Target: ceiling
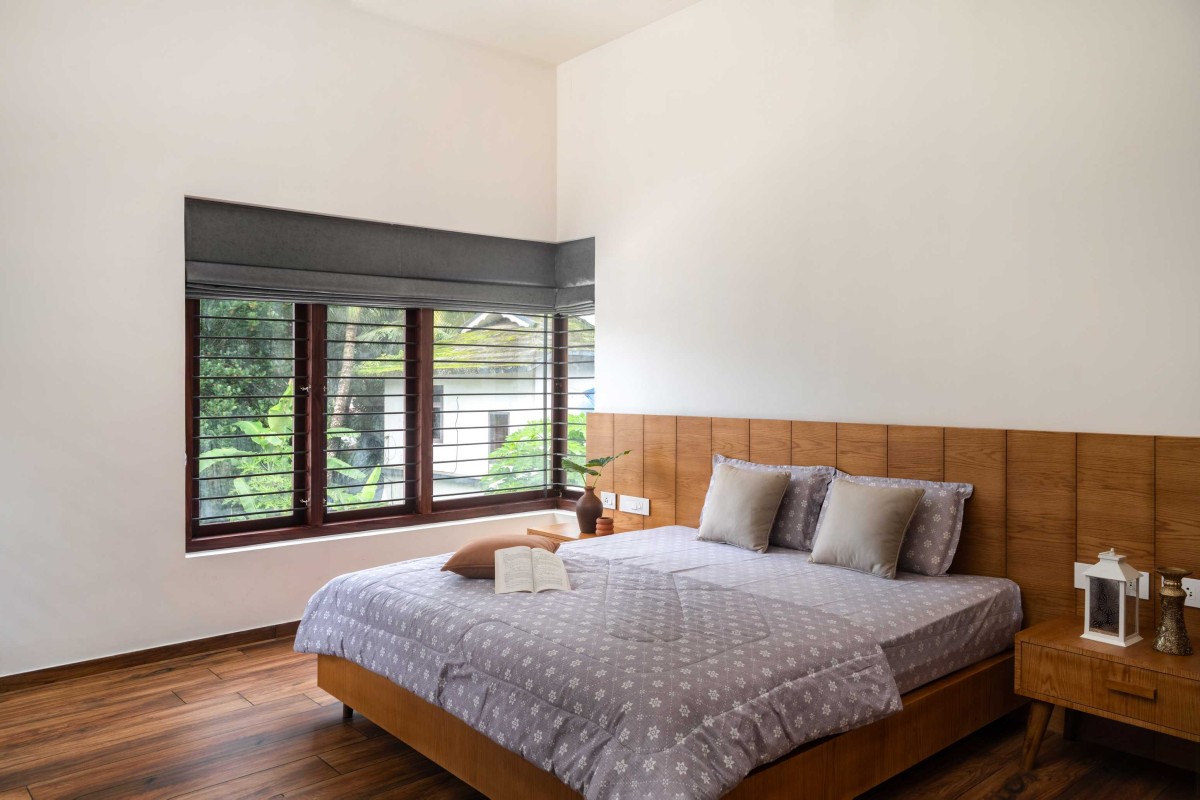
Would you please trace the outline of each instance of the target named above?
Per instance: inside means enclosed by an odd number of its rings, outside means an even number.
[[[558,64],[693,4],[698,0],[342,0],[353,7],[403,23],[551,64]]]

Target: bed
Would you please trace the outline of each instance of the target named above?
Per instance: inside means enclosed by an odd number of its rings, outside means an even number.
[[[1017,706],[1012,690],[1011,638],[1022,622],[1017,585],[1000,577],[903,575],[891,581],[809,562],[803,551],[772,548],[763,554],[695,539],[695,529],[675,526],[569,544],[560,549],[575,591],[496,596],[490,583],[439,571],[447,556],[415,560],[336,577],[313,597],[297,635],[297,650],[318,654],[319,685],[489,796],[595,798],[765,796],[845,797],[861,792]]]

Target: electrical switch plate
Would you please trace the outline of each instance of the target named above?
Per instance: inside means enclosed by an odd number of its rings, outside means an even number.
[[[1076,562],[1074,565],[1074,588],[1082,590],[1086,589],[1087,579],[1084,572],[1096,564],[1088,563],[1082,563]],[[1148,572],[1140,572],[1140,577],[1138,585],[1139,593],[1139,599],[1144,600],[1150,600],[1149,588],[1150,586],[1150,576]],[[1195,604],[1200,608],[1200,599],[1198,599]],[[1186,604],[1193,604],[1190,597]],[[1194,583],[1200,584],[1200,581],[1191,581]],[[1196,588],[1200,589],[1200,585]]]
[[[622,495],[619,499],[619,510],[624,512],[646,516],[650,515],[650,501],[646,498],[635,497],[626,495]]]
[[[604,509],[615,510],[617,507],[617,495],[613,492],[600,491],[600,498]]]
[[[1187,594],[1185,601],[1185,606],[1200,608],[1200,579],[1190,578],[1184,578],[1181,585]]]

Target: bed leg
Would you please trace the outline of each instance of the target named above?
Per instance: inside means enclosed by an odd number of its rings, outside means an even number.
[[[354,712],[353,708],[347,704],[343,703],[342,716],[343,720],[346,721],[350,720],[353,716]]]

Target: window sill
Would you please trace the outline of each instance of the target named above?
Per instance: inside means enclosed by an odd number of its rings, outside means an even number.
[[[394,520],[390,525],[350,532],[334,533],[268,542],[239,544],[195,550],[185,553],[185,558],[202,558],[263,550],[395,534],[408,533],[507,520],[519,521],[526,520],[537,520],[553,514],[558,522],[565,512],[550,507],[540,510],[500,513],[463,519],[423,522],[419,524],[397,525]],[[518,526],[522,532],[528,524]]]

